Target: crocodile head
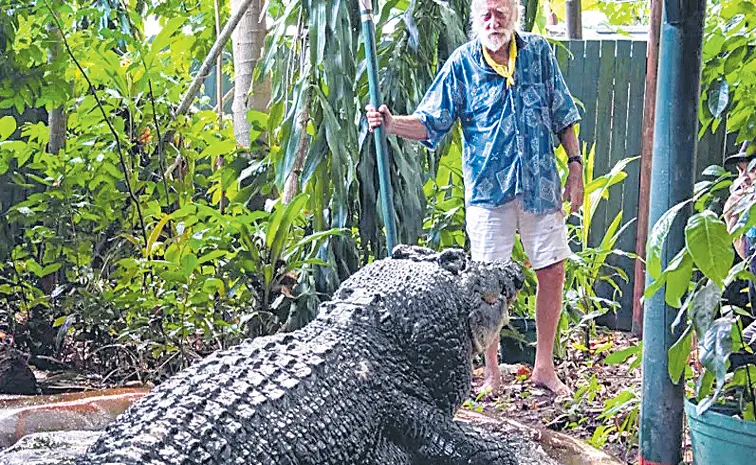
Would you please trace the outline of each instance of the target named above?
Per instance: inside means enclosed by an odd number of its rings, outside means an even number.
[[[474,353],[481,353],[497,339],[502,327],[508,321],[508,308],[516,298],[517,292],[523,285],[523,277],[520,267],[514,263],[496,262],[489,263],[481,262],[468,262],[466,268],[460,275],[460,287],[468,293],[470,302],[468,320],[471,341]]]
[[[342,318],[319,315],[318,319],[331,318],[325,324],[332,326],[340,321],[350,322],[352,318],[358,318],[374,327],[376,334],[381,334],[398,366],[424,385],[430,395],[443,410],[453,412],[469,394],[472,377],[472,359],[475,352],[481,352],[496,339],[507,316],[507,309],[524,281],[520,269],[516,264],[492,263],[479,263],[470,261],[462,249],[449,249],[439,252],[414,246],[399,246],[392,251],[392,259],[378,261],[364,268],[344,282],[332,300],[334,308],[339,308],[339,302],[350,305],[343,306]]]
[[[510,261],[480,262],[470,261],[462,249],[447,249],[438,253],[422,247],[401,245],[395,248],[391,258],[416,261],[433,262],[444,270],[450,272],[466,304],[460,307],[460,320],[467,328],[474,353],[481,353],[496,340],[502,327],[508,321],[508,308],[516,298],[518,290],[523,286],[524,278],[520,266]]]

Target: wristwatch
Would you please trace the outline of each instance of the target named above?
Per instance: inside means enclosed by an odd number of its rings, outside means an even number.
[[[580,164],[580,165],[584,165],[583,164],[582,156],[578,155],[574,156],[572,156],[568,158],[567,163],[568,165],[574,162],[576,162]]]

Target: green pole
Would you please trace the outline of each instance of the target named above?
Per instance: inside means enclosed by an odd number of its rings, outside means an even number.
[[[380,190],[381,209],[386,232],[387,254],[390,256],[396,243],[395,216],[389,166],[388,151],[386,141],[386,135],[382,125],[374,130],[374,135]],[[373,12],[371,0],[359,0],[360,8],[363,40],[365,46],[370,103],[377,109],[381,104],[381,96],[379,87],[377,67],[377,56],[375,42],[375,29],[373,19]]]
[[[702,41],[706,0],[664,0],[664,8],[660,44],[653,147],[649,219],[649,230],[671,206],[691,197],[694,191],[701,67]],[[668,351],[679,335],[679,331],[673,331],[671,327],[677,311],[666,304],[663,290],[646,301],[644,314],[642,363],[643,369],[639,446],[640,452],[640,465],[677,465],[682,461],[683,383],[673,384],[669,375]],[[671,230],[662,257],[662,266],[666,267],[676,252],[685,246],[684,223],[690,213],[688,209],[681,212]],[[647,274],[646,284],[652,280]]]

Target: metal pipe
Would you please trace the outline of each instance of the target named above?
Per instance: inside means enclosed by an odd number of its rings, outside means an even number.
[[[647,51],[647,66],[645,84],[643,125],[642,132],[640,167],[639,193],[637,221],[637,234],[635,250],[639,257],[635,263],[632,332],[637,335],[642,335],[643,315],[643,306],[640,300],[644,293],[645,275],[645,268],[644,264],[648,227],[649,204],[654,128],[658,70],[658,58],[660,34],[660,26],[662,14],[662,0],[651,0],[649,32]]]
[[[658,85],[651,180],[649,225],[653,225],[670,207],[692,196],[695,178],[695,156],[697,143],[703,26],[706,0],[665,0],[661,33]],[[677,311],[666,305],[663,289],[647,301],[644,318],[643,367],[640,437],[640,465],[678,465],[682,458],[683,383],[673,384],[668,373],[668,351],[679,335],[670,328]],[[662,256],[662,266],[666,266],[677,251],[684,247],[684,224],[691,211],[687,209],[681,212],[671,229]],[[646,281],[649,285],[652,279],[647,274]]]
[[[386,135],[382,125],[374,129],[374,135],[380,190],[381,209],[385,228],[387,249],[387,255],[390,256],[396,243],[395,219],[388,153],[386,141]],[[363,40],[365,45],[370,102],[376,109],[380,107],[382,101],[379,85],[377,67],[377,57],[375,41],[375,31],[372,4],[371,0],[360,0],[360,8]]]

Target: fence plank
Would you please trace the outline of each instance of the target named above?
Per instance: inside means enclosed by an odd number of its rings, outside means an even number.
[[[599,83],[597,99],[596,145],[595,154],[594,177],[602,175],[608,172],[610,167],[610,161],[612,114],[614,92],[614,82],[616,41],[602,41],[601,46],[601,52],[599,62]],[[606,229],[606,203],[602,202],[597,208],[591,226],[591,231],[602,231]],[[601,239],[600,235],[593,233],[589,234],[589,246],[597,246]]]
[[[609,153],[609,166],[610,170],[618,162],[626,157],[628,106],[630,79],[631,42],[627,40],[622,40],[617,42],[614,80],[614,97],[612,107],[611,138],[611,145]],[[620,277],[614,280],[620,288],[620,294],[610,293],[607,297],[611,296],[621,305],[615,314],[611,316],[615,321],[614,327],[621,321],[629,309],[632,314],[632,288],[627,289],[627,285]],[[623,184],[612,186],[609,190],[609,197],[606,202],[606,226],[610,224],[621,210],[623,205]],[[625,273],[629,271],[628,263],[622,263],[621,257],[611,256],[606,259],[608,264],[622,268],[626,268]],[[600,234],[604,234],[607,228],[597,231]]]
[[[580,127],[581,132],[580,139],[587,144],[589,149],[595,143],[596,131],[596,121],[597,103],[599,83],[599,72],[600,42],[595,41],[587,41],[585,45],[585,63],[583,69],[583,75],[582,79],[583,83],[582,90],[580,97],[585,106],[585,110]]]
[[[627,125],[624,154],[621,158],[639,156],[641,148],[642,126],[645,80],[646,56],[646,41],[632,41],[631,46],[629,81],[629,95],[627,105]],[[618,249],[626,251],[634,251],[637,234],[635,219],[637,215],[638,205],[640,167],[638,159],[626,167],[627,177],[622,186],[622,197],[623,225],[631,224],[620,237],[616,245]],[[618,329],[629,330],[632,326],[632,318],[634,279],[634,261],[626,257],[614,257],[610,262],[620,267],[627,275],[629,281],[617,280],[622,293],[619,299],[620,307],[616,313],[612,326]]]
[[[625,157],[626,151],[629,88],[631,43],[627,40],[622,40],[617,42],[615,69],[614,98],[612,108],[611,135],[611,146],[609,154],[610,169],[619,161]],[[611,222],[621,207],[622,185],[610,187],[610,195],[608,202],[607,221]]]
[[[625,157],[635,157],[640,155],[641,147],[643,110],[645,85],[646,57],[647,45],[645,41],[632,41],[632,55],[630,65],[630,84],[628,108],[627,135]],[[639,188],[639,159],[629,165],[627,171],[628,175],[623,185],[623,224],[632,221],[637,215]],[[620,248],[624,250],[634,250],[637,230],[633,225],[619,241]]]
[[[695,171],[697,180],[701,178],[700,173],[704,169],[711,164],[722,165],[725,154],[733,153],[733,149],[728,149],[727,145],[725,123],[721,123],[716,132],[712,133],[710,127],[698,142]],[[734,140],[735,134],[731,134]]]
[[[641,147],[643,110],[645,83],[646,53],[646,41],[632,41],[631,52],[628,111],[625,157],[635,157],[640,155]],[[637,215],[639,184],[639,159],[628,165],[627,172],[628,176],[623,184],[623,224],[632,221]],[[636,238],[636,228],[633,226],[621,237],[618,244],[622,250],[634,250]]]
[[[568,89],[572,92],[574,92],[578,99],[582,101],[584,94],[583,87],[585,59],[584,55],[585,49],[585,42],[582,40],[572,40],[568,42],[568,47],[572,55],[569,67],[569,71],[565,78]],[[581,116],[584,116],[584,110],[579,106]]]

